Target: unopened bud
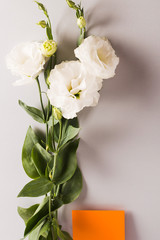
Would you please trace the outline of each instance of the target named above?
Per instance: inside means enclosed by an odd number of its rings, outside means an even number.
[[[70,8],[72,8],[77,9],[77,8],[74,2],[70,0],[66,0],[67,3]]]
[[[37,3],[40,10],[44,10],[45,9],[43,4],[36,1],[35,2]]]
[[[80,16],[77,20],[77,24],[80,29],[85,28],[86,24],[85,18],[82,16]]]
[[[39,24],[42,28],[46,28],[47,24],[45,21],[46,20],[43,20],[37,23],[38,26]]]
[[[51,40],[47,40],[43,43],[42,47],[41,52],[42,50],[42,54],[46,57],[50,57],[51,56],[56,52],[57,48],[57,43],[55,41]]]
[[[62,118],[62,113],[58,108],[54,107],[52,109],[54,117],[56,120],[61,120]]]

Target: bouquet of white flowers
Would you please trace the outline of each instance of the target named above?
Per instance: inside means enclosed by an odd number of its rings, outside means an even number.
[[[8,68],[20,78],[13,84],[21,85],[36,81],[38,88],[40,97],[41,109],[29,106],[19,100],[19,104],[34,120],[46,125],[46,138],[44,142],[29,126],[24,142],[22,153],[22,161],[23,167],[27,175],[32,179],[19,193],[17,197],[35,197],[44,196],[42,203],[34,205],[28,208],[24,208],[18,207],[18,213],[23,219],[26,225],[24,237],[29,236],[29,240],[59,239],[66,240],[72,239],[68,232],[63,231],[61,226],[58,221],[58,210],[62,205],[67,204],[78,198],[82,188],[82,175],[77,163],[77,159],[76,154],[79,142],[77,136],[80,130],[77,117],[77,113],[87,106],[96,106],[100,96],[99,92],[102,87],[103,79],[114,77],[116,67],[119,61],[110,43],[107,39],[95,36],[86,37],[86,22],[84,16],[84,11],[81,4],[77,5],[72,1],[66,0],[70,8],[76,10],[77,24],[80,29],[80,36],[78,40],[78,46],[74,51],[77,61],[66,61],[56,65],[56,58],[57,44],[53,38],[51,22],[46,9],[42,3],[36,2],[47,18],[37,23],[46,30],[47,39],[43,43],[39,42],[28,42],[22,43],[15,47],[7,56],[6,61]],[[39,76],[43,70],[44,76],[44,80],[46,84],[46,95],[48,102],[47,106],[44,106],[40,81]]]

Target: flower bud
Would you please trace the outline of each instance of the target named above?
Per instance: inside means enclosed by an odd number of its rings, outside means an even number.
[[[34,2],[37,3],[37,4],[39,8],[39,9],[44,11],[45,9],[44,5],[43,4],[36,1]]]
[[[47,40],[43,43],[42,47],[41,52],[42,50],[42,54],[46,57],[50,57],[51,56],[56,52],[57,48],[57,43],[55,41],[51,40]]]
[[[43,21],[38,22],[37,25],[40,25],[42,28],[46,28],[47,24],[46,24],[45,20],[41,20]]]
[[[58,108],[54,107],[52,109],[54,117],[56,120],[61,120],[62,118],[62,113]]]
[[[77,7],[74,2],[70,0],[66,0],[67,3],[70,8],[77,9]]]
[[[80,29],[85,28],[86,24],[85,18],[82,16],[80,16],[77,20],[77,24]]]

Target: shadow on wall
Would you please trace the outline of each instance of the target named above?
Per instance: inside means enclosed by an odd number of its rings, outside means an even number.
[[[103,88],[101,91],[100,103],[107,102],[107,106],[111,108],[117,103],[122,106],[126,103],[130,113],[133,108],[145,108],[150,102],[150,97],[152,93],[151,89],[152,87],[152,81],[150,72],[150,68],[141,53],[141,49],[138,49],[137,44],[127,42],[127,39],[124,40],[122,36],[112,39],[112,34],[117,21],[123,21],[121,26],[123,29],[123,22],[127,19],[119,19],[122,17],[114,13],[113,3],[112,6],[104,6],[104,0],[102,4],[97,4],[93,9],[89,9],[87,13],[86,13],[88,25],[88,31],[91,35],[94,31],[98,35],[109,37],[116,52],[120,59],[120,63],[117,69],[115,79],[104,80]],[[63,31],[63,36],[60,28],[61,24],[60,22],[57,34],[58,39],[61,39],[60,46],[61,51],[63,51],[63,56],[60,51],[60,57],[59,62],[66,59],[70,60],[75,59],[73,51],[75,49],[77,40],[76,36],[67,34]],[[98,144],[106,143],[106,139],[107,137],[109,142],[118,137],[122,137],[125,132],[124,127],[126,127],[124,120],[124,126],[120,125],[114,126],[110,130],[108,127],[102,132],[96,130],[86,133],[91,135],[87,138],[93,139],[97,139]],[[97,171],[97,169],[103,161],[99,160],[97,163],[98,156],[96,151],[89,146],[83,141],[81,141],[81,148],[85,153],[85,158],[92,161],[92,167],[93,171]],[[126,211],[126,240],[139,240],[136,230],[132,213]],[[84,184],[82,193],[76,203],[76,208],[84,209],[106,209],[106,206],[85,206],[85,199],[87,195],[87,184],[84,179]],[[93,110],[93,108],[86,108],[80,114],[80,119],[85,122]],[[73,25],[72,20],[68,19],[66,25]],[[115,206],[110,209],[118,209],[118,206]],[[96,135],[98,131],[100,135]],[[83,167],[86,164],[82,163]],[[99,169],[102,170],[103,166]],[[95,31],[96,28],[99,31]],[[125,120],[125,114],[123,117]],[[98,125],[101,125],[100,121]],[[106,107],[105,111],[107,111]],[[107,174],[111,174],[111,172]],[[106,175],[106,168],[105,173]]]
[[[62,17],[60,21],[57,26],[56,34],[58,43],[58,50],[57,54],[58,58],[57,57],[57,62],[60,63],[63,61],[66,61],[75,60],[74,50],[77,46],[77,42],[79,31],[76,24],[76,19],[74,11],[66,6],[66,10],[65,11],[62,15]],[[65,25],[64,22],[64,16],[70,16],[70,18],[65,18]]]
[[[102,4],[98,1],[97,5],[96,3],[91,9],[89,6],[89,10],[86,11],[85,16],[87,23],[87,31],[88,33],[92,32],[92,35],[94,31],[95,33],[95,35],[101,36],[105,36],[106,33],[109,34],[109,28],[114,27],[114,23],[116,27],[117,22],[119,22],[121,16],[118,16],[117,11],[115,13],[115,7],[113,3],[110,4],[109,1],[106,1],[106,7],[104,4],[104,0],[102,0]],[[120,4],[122,5],[123,3],[121,2]]]
[[[128,240],[140,240],[140,238],[138,236],[135,225],[134,218],[132,214],[133,213],[127,212],[125,214],[125,239]]]

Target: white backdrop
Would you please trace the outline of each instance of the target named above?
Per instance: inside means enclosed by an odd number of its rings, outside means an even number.
[[[98,107],[84,110],[79,116],[81,128],[81,141],[78,153],[79,164],[83,173],[84,185],[82,193],[78,200],[64,208],[59,217],[61,222],[68,231],[72,232],[71,213],[72,209],[121,209],[126,211],[126,240],[160,240],[160,147],[160,58],[160,0],[82,0],[83,6],[85,7],[89,33],[108,37],[120,58],[120,62],[115,79],[105,80]],[[39,106],[39,100],[36,85],[31,85],[20,87],[13,87],[12,83],[16,78],[6,69],[4,59],[6,54],[10,51],[12,47],[20,42],[34,40],[45,40],[44,30],[34,24],[44,18],[32,0],[7,0],[1,1],[0,14],[1,33],[0,44],[1,51],[0,64],[1,79],[0,96],[0,120],[1,132],[0,136],[1,152],[1,163],[0,186],[1,191],[0,206],[0,238],[4,240],[19,240],[23,235],[24,225],[16,211],[17,205],[26,206],[35,203],[37,199],[16,199],[16,195],[29,180],[22,169],[21,160],[21,149],[28,126],[39,127],[17,104],[18,99],[34,106]],[[59,46],[59,60],[74,59],[73,51],[75,47],[78,34],[74,12],[68,8],[64,0],[43,0],[50,14],[54,28],[54,34]]]

